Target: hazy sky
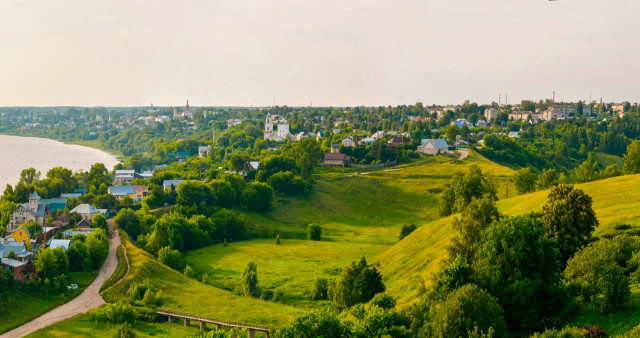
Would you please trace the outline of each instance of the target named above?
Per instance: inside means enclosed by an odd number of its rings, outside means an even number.
[[[251,1],[217,0],[144,1],[42,0],[0,1],[0,106],[30,105],[135,106],[148,105],[183,105],[188,98],[192,105],[244,105],[265,106],[273,103],[294,106],[314,104],[318,106],[389,105],[423,103],[459,103],[466,99],[482,103],[497,102],[499,92],[511,102],[528,99],[550,98],[555,89],[557,100],[573,100],[603,97],[605,101],[640,101],[640,0],[424,0],[413,1],[341,0],[257,0]]]

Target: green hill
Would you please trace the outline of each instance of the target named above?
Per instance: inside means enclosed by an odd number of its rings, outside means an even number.
[[[374,259],[380,263],[380,269],[387,285],[388,293],[397,298],[400,306],[406,306],[417,300],[419,296],[417,290],[422,282],[429,288],[432,274],[440,268],[440,261],[447,256],[446,248],[453,235],[452,223],[454,215],[425,224],[401,241]],[[593,198],[593,206],[601,225],[595,230],[595,236],[605,236],[623,232],[638,232],[640,228],[640,189],[636,189],[640,183],[640,175],[623,176],[577,185]],[[497,202],[501,212],[508,215],[518,215],[541,210],[546,201],[547,191],[540,191],[506,199]]]

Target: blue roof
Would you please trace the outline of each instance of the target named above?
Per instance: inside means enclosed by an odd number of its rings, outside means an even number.
[[[34,191],[29,198],[30,199],[40,199],[40,198],[36,191]]]
[[[463,127],[464,126],[464,122],[460,121],[453,121],[454,124],[459,127]]]
[[[135,187],[133,186],[110,186],[108,190],[111,195],[116,195],[114,196],[123,195],[135,194]]]
[[[163,187],[165,188],[169,188],[172,186],[176,187],[181,183],[185,181],[183,180],[164,180],[163,183]]]
[[[81,194],[83,193],[64,193],[66,194],[61,194],[61,198],[77,198],[83,195]]]
[[[27,251],[27,249],[25,243],[21,242],[10,242],[4,245],[1,241],[0,243],[0,257],[4,258],[8,255],[11,250],[13,250],[16,255],[22,254],[23,253]]]

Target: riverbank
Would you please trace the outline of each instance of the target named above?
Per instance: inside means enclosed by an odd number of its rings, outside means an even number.
[[[122,163],[124,156],[121,152],[103,147],[101,143],[97,140],[88,140],[66,141],[47,137],[43,135],[31,135],[20,132],[4,131],[0,133],[0,135],[14,136],[19,137],[37,138],[55,141],[65,144],[72,145],[78,145],[92,148],[104,151],[116,157]]]

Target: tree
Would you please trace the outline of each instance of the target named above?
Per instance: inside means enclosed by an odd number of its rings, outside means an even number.
[[[158,251],[158,261],[176,270],[182,270],[182,258],[181,253],[177,250],[172,249],[168,246],[165,246]]]
[[[314,286],[312,290],[311,296],[313,300],[323,300],[328,298],[328,281],[324,278],[317,278],[314,283]]]
[[[247,170],[247,164],[249,160],[249,156],[245,154],[233,154],[231,157],[230,161],[232,170],[238,173]]]
[[[243,203],[249,210],[256,211],[267,211],[271,209],[272,202],[273,196],[273,190],[268,184],[259,182],[252,182],[242,193],[242,199]]]
[[[308,225],[307,232],[307,238],[308,240],[319,241],[321,240],[321,228],[318,224],[314,223],[312,223]]]
[[[101,184],[110,185],[112,180],[112,176],[110,174],[108,169],[101,163],[96,163],[91,167],[87,177],[90,184],[97,188],[99,188]]]
[[[101,214],[98,214],[94,215],[91,221],[91,223],[92,227],[96,228],[100,228],[104,230],[107,232],[109,231],[108,226],[108,224],[105,216]]]
[[[529,216],[504,217],[490,226],[483,234],[473,267],[475,277],[478,285],[486,290],[497,299],[504,312],[505,321],[510,329],[517,332],[521,331],[538,330],[551,326],[556,316],[564,307],[565,298],[561,286],[561,278],[556,239],[545,237],[545,227],[540,221]]]
[[[416,225],[414,224],[412,224],[408,225],[406,224],[402,226],[399,237],[399,240],[403,240],[402,239],[410,234],[417,229]]]
[[[619,176],[623,173],[618,169],[618,165],[614,164],[610,164],[610,165],[606,167],[603,171],[600,172],[600,179],[605,179]]]
[[[537,175],[528,167],[519,170],[514,174],[513,178],[516,188],[520,194],[524,194],[535,191]]]
[[[598,174],[596,170],[597,166],[598,166],[597,162],[593,160],[592,154],[590,152],[588,159],[586,160],[579,166],[574,170],[574,179],[576,183],[584,183],[599,179],[598,178]]]
[[[37,181],[40,180],[40,172],[38,171],[34,168],[29,168],[21,171],[20,178],[20,180],[24,182],[24,184],[28,185],[32,184]]]
[[[320,310],[298,317],[291,323],[280,329],[280,330],[275,336],[279,338],[317,337],[329,337],[342,338],[351,337],[351,332],[348,325],[344,324],[343,323],[336,314],[327,310]]]
[[[634,237],[624,235],[616,237],[612,240],[604,239],[591,243],[579,251],[569,259],[564,273],[567,280],[579,286],[582,297],[587,301],[594,300],[600,303],[600,308],[602,312],[621,307],[630,298],[629,280],[627,273],[639,268],[631,264],[634,253],[640,251],[640,240]],[[600,294],[605,297],[599,298]]]
[[[439,210],[441,216],[447,216],[453,213],[463,211],[472,200],[474,198],[481,198],[485,196],[493,200],[497,200],[496,190],[494,185],[487,176],[483,174],[479,166],[473,163],[467,173],[459,172],[455,173],[452,181],[448,183],[440,197],[440,203]]]
[[[475,256],[483,231],[491,225],[495,221],[499,219],[499,212],[493,200],[485,197],[481,199],[472,201],[469,205],[462,213],[462,218],[455,217],[453,227],[456,234],[449,249],[450,257],[455,257],[459,254],[466,262],[471,262],[475,261]]]
[[[66,273],[69,264],[67,256],[64,250],[60,248],[53,249],[48,248],[40,250],[34,264],[39,276],[44,279],[48,278],[52,278]]]
[[[498,303],[497,300],[484,290],[473,284],[467,284],[449,295],[445,301],[432,309],[431,318],[431,325],[434,337],[467,337],[469,331],[473,331],[476,326],[481,330],[488,331],[491,327],[494,331],[494,337],[507,337],[507,328],[503,315],[503,310]]]
[[[564,267],[568,259],[583,246],[590,242],[592,233],[599,224],[595,213],[592,207],[592,198],[581,190],[568,185],[558,185],[550,190],[547,203],[543,207],[543,213],[542,220],[545,226],[547,237],[557,239],[559,247],[560,257],[559,256],[561,266]]]
[[[117,227],[124,230],[133,238],[137,238],[141,234],[142,230],[140,225],[139,220],[134,211],[130,209],[124,209],[119,212],[114,218],[114,222]]]
[[[186,181],[177,186],[177,199],[176,210],[186,216],[201,215],[206,215],[208,216],[214,213],[216,208],[217,202],[216,197],[209,186],[203,183],[195,181]]]
[[[555,169],[543,169],[542,173],[538,177],[536,184],[537,191],[538,190],[543,190],[547,189],[556,184],[558,184],[558,177],[557,173]]]
[[[640,140],[635,140],[627,146],[627,151],[624,157],[625,159],[623,167],[623,172],[626,174],[633,174],[640,173]]]
[[[258,283],[257,269],[257,265],[253,262],[249,262],[244,270],[242,274],[242,279],[241,281],[242,285],[242,289],[245,296],[258,297],[260,294],[260,289]]]
[[[273,155],[263,160],[260,164],[259,169],[256,175],[256,180],[259,182],[266,182],[274,173],[285,171],[298,172],[298,168],[294,159],[294,158],[286,156],[280,155]]]
[[[472,272],[471,268],[467,262],[462,256],[458,255],[447,267],[441,270],[436,274],[432,293],[431,293],[430,298],[438,300],[446,299],[449,293],[460,288],[464,285],[470,284],[472,281]]]
[[[97,229],[91,233],[86,237],[85,244],[87,249],[88,257],[90,257],[92,267],[95,269],[99,268],[107,257],[109,248],[109,242],[106,233],[103,229]]]
[[[333,303],[339,308],[344,309],[349,308],[354,305],[360,303],[365,303],[372,299],[378,293],[385,292],[385,287],[382,281],[382,277],[375,267],[369,267],[364,256],[358,263],[354,262],[342,269],[341,273],[337,280],[331,293]]]

